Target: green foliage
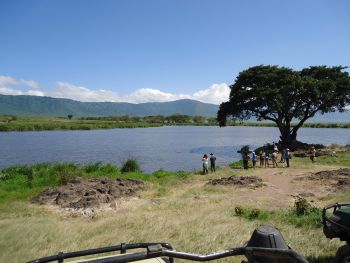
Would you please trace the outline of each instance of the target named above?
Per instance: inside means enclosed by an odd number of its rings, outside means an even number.
[[[312,207],[310,203],[304,198],[300,197],[298,197],[295,201],[294,205],[295,213],[295,214],[299,216],[309,214],[311,211]]]
[[[10,117],[0,115],[0,131],[32,131],[55,130],[87,130],[102,129],[125,128],[135,128],[158,127],[166,125],[186,125],[217,126],[219,122],[214,118],[208,118],[201,116],[189,116],[182,118],[171,118],[171,116],[163,116],[163,115],[139,117],[119,116],[97,117],[82,117],[78,119],[67,120],[67,118],[45,117],[11,117],[11,121],[6,120]],[[310,124],[306,123],[302,127],[317,128],[350,128],[350,123],[339,123],[335,124],[325,123],[314,123]],[[231,126],[242,126],[265,127],[276,127],[276,124],[272,122],[269,123],[265,122],[239,122],[227,124]],[[293,128],[296,124],[292,124]],[[176,120],[180,122],[175,122]]]
[[[114,174],[118,174],[119,173],[119,169],[118,167],[113,165],[109,163],[105,164],[100,165],[99,170],[102,173],[106,175]]]
[[[275,213],[276,219],[283,222],[288,223],[300,228],[320,228],[322,227],[322,223],[321,219],[322,215],[322,209],[318,208],[311,208],[308,213],[299,215],[297,214],[295,209],[283,210]]]
[[[241,169],[243,166],[243,160],[238,160],[240,161],[233,162],[228,165],[231,167],[236,168],[240,167]],[[251,162],[248,162],[248,167],[252,168],[253,167]]]
[[[118,177],[120,173],[117,167],[110,164],[100,164],[99,169],[89,173],[86,172],[86,167],[95,167],[96,164],[81,166],[71,163],[57,163],[53,164],[41,163],[29,166],[15,166],[6,168],[0,171],[0,202],[15,199],[26,199],[49,187],[66,184],[70,179],[77,176],[85,178],[93,176],[99,176]]]
[[[169,172],[161,169],[151,174],[144,173],[139,170],[133,172],[129,172],[121,174],[117,166],[110,164],[105,164],[97,163],[87,164],[83,166],[79,166],[73,163],[56,163],[54,164],[42,163],[29,166],[15,166],[6,168],[0,171],[0,203],[6,202],[12,200],[19,200],[32,198],[40,192],[50,187],[67,184],[69,180],[75,177],[88,178],[100,176],[106,176],[110,178],[114,178],[133,179],[145,181],[152,183],[157,190],[159,195],[163,195],[173,186],[179,183],[193,175],[192,173],[182,171],[174,172]]]
[[[239,73],[234,84],[230,86],[231,90],[229,101],[221,104],[218,113],[218,120],[221,126],[225,126],[228,118],[243,120],[247,120],[253,117],[259,121],[266,120],[274,122],[279,128],[283,144],[293,149],[293,143],[296,139],[298,129],[310,118],[314,116],[317,112],[324,113],[338,111],[344,111],[346,106],[350,104],[350,79],[349,74],[342,66],[332,67],[320,66],[306,68],[300,71],[296,71],[288,68],[275,66],[267,66],[261,65],[250,68]],[[291,124],[292,120],[297,120],[298,122],[293,128]]]
[[[238,216],[243,216],[245,212],[245,210],[242,206],[238,205],[236,207],[235,205],[234,212],[235,210],[235,215]]]
[[[322,227],[321,217],[322,213],[322,209],[313,207],[308,205],[303,201],[301,202],[295,202],[297,203],[293,208],[287,209],[273,210],[271,211],[254,208],[244,207],[240,205],[235,206],[233,215],[249,220],[257,220],[267,222],[270,224],[285,223],[293,225],[300,228],[318,228]]]
[[[321,156],[317,157],[317,160],[318,164],[327,165],[333,165],[346,166],[350,166],[350,163],[349,152],[337,152],[335,156]]]
[[[83,167],[86,173],[91,173],[99,171],[102,164],[102,162],[94,162],[96,163],[91,163],[86,165]]]
[[[128,159],[122,166],[121,171],[122,173],[133,172],[137,172],[141,171],[141,170],[138,163],[136,159]]]
[[[238,205],[234,207],[234,215],[240,217],[242,217],[249,220],[267,220],[269,217],[269,213],[260,209],[254,208],[248,208]]]

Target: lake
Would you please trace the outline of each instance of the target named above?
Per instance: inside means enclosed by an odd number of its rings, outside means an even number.
[[[277,128],[267,127],[228,127],[168,126],[170,127],[124,129],[81,131],[54,131],[32,132],[0,132],[0,168],[16,165],[21,165],[45,162],[71,162],[82,164],[98,161],[120,165],[129,158],[136,158],[144,172],[151,172],[162,168],[166,170],[175,171],[181,170],[190,171],[201,169],[201,159],[204,153],[208,154],[212,152],[217,156],[217,165],[226,165],[233,161],[239,160],[240,156],[236,151],[244,145],[250,145],[252,149],[256,147],[279,139],[279,132]],[[334,143],[345,145],[350,143],[350,129],[303,128],[299,130],[298,140],[309,143],[319,143],[328,145]]]

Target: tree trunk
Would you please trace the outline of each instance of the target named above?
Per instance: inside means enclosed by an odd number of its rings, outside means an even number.
[[[292,151],[296,150],[297,144],[297,139],[296,141],[297,133],[296,131],[292,132],[292,131],[289,124],[285,125],[280,125],[279,128],[281,134],[280,137],[280,142],[283,148],[288,148]]]

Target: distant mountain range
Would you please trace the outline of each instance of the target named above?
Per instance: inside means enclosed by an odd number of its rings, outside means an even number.
[[[176,113],[194,116],[198,116],[215,117],[218,110],[218,105],[204,103],[192,100],[180,100],[169,102],[161,102],[134,104],[130,103],[98,102],[81,102],[68,99],[53,98],[49,97],[29,96],[22,96],[0,95],[0,115],[9,114],[9,115],[28,116],[61,116],[65,117],[69,114],[71,114],[75,117],[89,117],[110,116],[124,116],[122,115],[134,116],[171,115]]]
[[[205,103],[193,100],[180,100],[169,102],[164,102],[142,103],[138,104],[126,103],[102,102],[83,102],[67,99],[33,96],[24,96],[0,95],[0,115],[35,116],[45,116],[66,117],[69,113],[76,117],[124,116],[122,115],[134,116],[171,115],[176,113],[194,116],[216,117],[219,106],[217,105]],[[318,114],[307,122],[350,122],[350,111],[343,113],[336,112],[322,115]]]

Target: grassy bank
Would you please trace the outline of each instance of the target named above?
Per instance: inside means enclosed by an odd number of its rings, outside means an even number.
[[[89,130],[104,129],[127,128],[141,128],[167,126],[171,125],[186,126],[219,126],[215,118],[207,118],[199,116],[192,117],[185,115],[179,115],[183,118],[176,118],[177,114],[170,116],[151,116],[140,118],[142,117],[130,117],[126,116],[122,117],[81,118],[77,119],[46,117],[28,117],[6,116],[0,116],[0,131],[4,132],[9,131],[33,131],[56,130]],[[307,123],[302,126],[305,128],[350,128],[350,123]],[[227,126],[241,126],[264,127],[277,127],[273,122],[236,122],[234,123],[228,123]]]
[[[151,174],[147,174],[139,171],[123,173],[120,168],[114,165],[97,162],[81,166],[71,163],[55,163],[53,164],[43,163],[27,166],[15,166],[4,169],[0,171],[0,204],[5,203],[10,201],[29,200],[37,194],[50,187],[64,185],[70,179],[75,177],[88,178],[103,176],[108,178],[137,179],[157,185],[158,192],[161,193],[164,189],[168,185],[189,177],[192,174],[185,172],[170,172],[162,170],[155,171]]]
[[[46,255],[55,254],[59,251],[69,251],[120,244],[122,242],[143,242],[164,241],[169,242],[178,250],[202,253],[206,253],[242,245],[248,240],[255,227],[262,224],[270,224],[279,228],[288,244],[312,262],[330,262],[341,242],[334,240],[330,241],[324,237],[319,220],[319,208],[308,210],[306,214],[298,215],[293,205],[282,208],[275,207],[273,203],[268,203],[253,194],[256,190],[248,189],[238,190],[232,187],[207,185],[209,179],[229,176],[233,174],[240,175],[255,175],[260,176],[264,173],[274,173],[284,180],[290,173],[298,176],[302,173],[307,174],[314,171],[329,169],[332,162],[332,169],[343,167],[342,160],[350,159],[349,153],[332,157],[319,158],[314,165],[310,165],[310,161],[306,159],[292,158],[291,169],[281,168],[251,169],[247,171],[222,168],[215,174],[204,175],[182,172],[173,173],[160,170],[150,174],[139,172],[121,173],[118,167],[108,164],[96,163],[83,166],[72,164],[41,164],[30,166],[11,167],[1,171],[0,190],[0,262],[21,262]],[[112,178],[127,178],[140,179],[149,183],[147,189],[140,193],[140,197],[125,202],[115,211],[105,212],[93,218],[86,218],[65,215],[55,210],[32,204],[28,201],[35,195],[50,186],[58,185],[71,176],[80,176],[86,178],[103,175]],[[326,203],[340,199],[345,200],[350,198],[349,192],[331,192],[321,201]],[[241,262],[241,258],[236,258],[233,262]],[[232,262],[228,259],[219,262]]]
[[[32,131],[55,130],[90,130],[103,129],[126,128],[138,128],[155,127],[159,127],[160,125],[156,123],[136,122],[122,122],[103,120],[75,120],[77,119],[70,120],[66,118],[58,118],[22,117],[18,117],[14,120],[8,121],[4,121],[4,117],[2,117],[2,121],[0,120],[0,131]]]

